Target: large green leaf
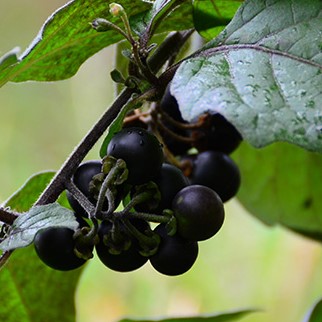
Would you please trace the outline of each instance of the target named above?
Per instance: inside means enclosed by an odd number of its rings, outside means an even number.
[[[248,210],[262,221],[269,225],[281,224],[293,230],[322,241],[322,201],[321,197],[322,193],[322,155],[308,151],[286,143],[277,143],[262,149],[256,149],[245,143],[235,152],[234,157],[241,171],[242,177],[242,184],[238,196],[239,199]]]
[[[18,58],[11,53],[6,54],[3,59],[0,59],[0,87],[8,81],[21,82],[29,80],[44,81],[54,81],[68,78],[74,75],[84,61],[102,49],[106,47],[122,40],[122,36],[113,29],[103,32],[98,32],[93,29],[90,24],[97,18],[104,18],[124,29],[121,19],[118,17],[113,17],[109,12],[109,4],[114,1],[98,0],[74,0],[59,9],[50,16],[41,29],[38,35],[23,54]],[[185,2],[181,11],[177,10],[173,13],[166,23],[163,23],[158,30],[159,33],[168,30],[181,30],[192,26],[192,7],[190,2]],[[142,21],[151,8],[151,4],[141,0],[122,0],[116,1],[124,7],[129,17],[133,19],[133,24],[142,25]],[[8,62],[8,56],[16,58]]]
[[[69,272],[62,272],[53,270],[44,265],[38,258],[32,246],[27,248],[21,249],[15,251],[9,261],[0,272],[0,296],[2,300],[2,304],[0,310],[0,320],[8,322],[53,322],[59,321],[70,322],[75,321],[75,311],[74,294],[79,277],[82,269]],[[17,194],[7,201],[7,205],[20,212],[26,211],[30,208],[53,175],[53,171],[36,175],[29,180]]]
[[[98,0],[74,0],[59,9],[50,16],[34,40],[29,47],[22,55],[18,64],[12,65],[5,69],[2,73],[0,79],[0,86],[9,80],[19,82],[28,80],[47,81],[51,81],[69,78],[76,73],[81,64],[91,56],[105,47],[119,41],[123,38],[113,29],[102,33],[95,31],[90,24],[93,20],[99,17],[106,18],[116,24],[122,26],[120,18],[113,17],[109,12],[109,3],[114,1]],[[151,5],[140,0],[120,0],[119,2],[132,16],[150,8]]]
[[[209,315],[203,315],[191,317],[182,317],[158,319],[136,319],[126,318],[119,321],[120,322],[227,322],[240,320],[247,315],[254,312],[254,310],[243,310],[239,311],[221,314]]]
[[[322,56],[321,52],[322,36],[322,1],[313,0],[308,3],[301,0],[279,0],[271,1],[247,0],[241,7],[232,21],[220,35],[195,56],[182,63],[175,75],[171,87],[171,92],[177,99],[184,118],[190,121],[195,119],[204,112],[221,113],[237,128],[245,139],[256,147],[262,147],[276,141],[285,141],[299,145],[309,150],[322,152]]]

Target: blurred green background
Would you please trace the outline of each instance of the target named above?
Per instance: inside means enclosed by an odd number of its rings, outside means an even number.
[[[293,322],[302,321],[307,310],[322,294],[322,252],[319,244],[278,227],[271,228],[264,225],[245,211],[235,199],[226,204],[226,222],[219,234],[211,240],[200,243],[200,255],[195,265],[187,274],[177,277],[161,276],[148,265],[137,271],[124,274],[108,270],[95,258],[86,267],[76,296],[77,322],[112,322],[123,316],[145,317],[219,312],[244,308],[257,308],[263,311],[244,318],[244,322],[269,322],[274,321]],[[84,64],[77,75],[69,80],[53,83],[41,83],[7,84],[0,91],[1,116],[0,121],[0,179],[0,200],[4,201],[34,173],[49,169],[58,169],[77,143],[112,101],[114,88],[109,76],[113,63],[113,48],[101,52]],[[23,50],[36,35],[40,27],[50,13],[65,3],[64,0],[45,2],[38,0],[0,0],[0,56],[18,45]],[[87,158],[98,158],[99,143]]]

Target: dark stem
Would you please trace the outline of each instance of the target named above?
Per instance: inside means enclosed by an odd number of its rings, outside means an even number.
[[[0,206],[0,221],[6,224],[11,225],[18,216],[19,215],[12,211],[8,210],[10,209],[1,208]]]

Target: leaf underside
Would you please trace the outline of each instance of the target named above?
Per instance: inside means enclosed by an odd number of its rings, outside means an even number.
[[[172,82],[171,91],[177,98],[183,117],[188,120],[194,120],[203,112],[221,113],[239,130],[243,137],[250,145],[245,143],[235,152],[234,157],[241,170],[242,182],[238,198],[249,211],[264,222],[270,225],[280,224],[304,235],[322,241],[322,223],[321,210],[322,155],[313,152],[322,152],[322,1],[312,0],[309,4],[300,0],[247,0],[239,9],[231,22],[219,36],[180,66]]]

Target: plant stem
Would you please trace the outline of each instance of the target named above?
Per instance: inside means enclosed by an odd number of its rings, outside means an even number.
[[[65,184],[71,177],[75,170],[101,136],[102,136],[107,128],[113,121],[115,119],[122,108],[136,91],[127,87],[119,95],[111,106],[105,112],[102,116],[87,134],[67,159],[60,169],[46,188],[42,193],[34,205],[42,205],[53,202],[56,200],[65,188]],[[185,40],[189,37],[192,31],[183,31],[185,32],[176,33],[176,37],[170,39],[165,41],[163,46],[159,46],[160,50],[156,51],[148,60],[149,67],[154,72],[160,69],[170,56],[183,45],[184,41],[178,41],[174,42],[174,38],[178,37]],[[163,81],[166,82],[173,77],[174,72],[178,66],[167,73],[163,73]]]
[[[4,208],[0,207],[0,221],[6,224],[12,225],[12,224],[14,221],[18,216],[16,213]]]

